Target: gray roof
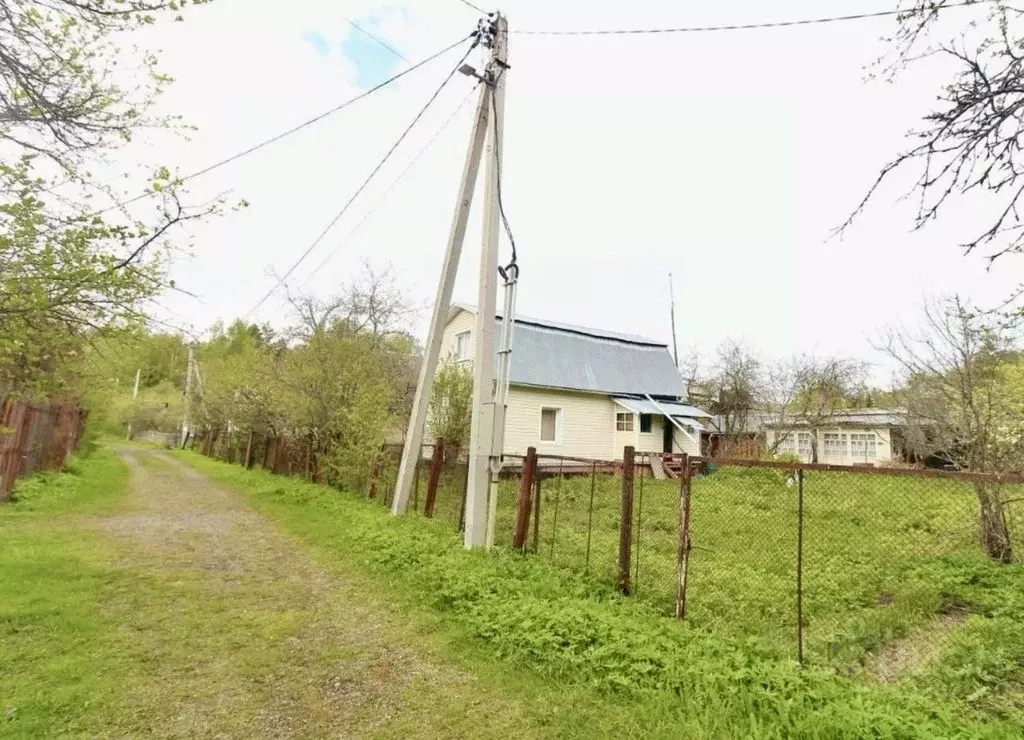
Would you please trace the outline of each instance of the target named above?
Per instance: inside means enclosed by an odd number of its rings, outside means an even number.
[[[837,413],[822,422],[822,426],[878,427],[887,426],[905,426],[907,422],[907,412],[902,409],[852,409]],[[807,426],[807,421],[799,415],[787,415],[779,422],[778,415],[766,412],[750,411],[747,415],[745,429],[736,431],[749,434],[758,433],[769,427],[789,428]],[[712,426],[721,431],[725,430],[725,417],[717,416],[712,419]]]
[[[512,384],[573,390],[603,394],[631,394],[678,398],[686,396],[685,384],[673,361],[666,344],[653,339],[517,316],[513,336],[510,378]],[[458,309],[475,313],[475,307],[462,304],[454,304],[449,317]],[[500,317],[496,321],[496,340],[500,333]]]

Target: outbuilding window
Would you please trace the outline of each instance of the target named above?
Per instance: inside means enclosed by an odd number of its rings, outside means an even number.
[[[639,418],[640,434],[648,434],[652,433],[653,422],[653,418],[652,414],[640,414]]]
[[[630,432],[634,431],[634,414],[630,413],[616,413],[616,430],[622,432]]]
[[[541,408],[541,421],[540,440],[543,442],[558,442],[560,439],[561,425],[561,408]]]

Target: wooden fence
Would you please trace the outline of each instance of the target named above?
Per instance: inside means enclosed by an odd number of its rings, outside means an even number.
[[[73,406],[43,403],[3,398],[0,402],[0,502],[9,500],[16,479],[37,470],[55,470],[62,467],[66,458],[77,446],[86,416],[86,411]]]

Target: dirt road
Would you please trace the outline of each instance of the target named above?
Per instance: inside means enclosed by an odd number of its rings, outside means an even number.
[[[444,662],[414,629],[362,579],[321,563],[229,491],[214,486],[197,473],[159,452],[124,450],[120,452],[133,470],[131,490],[117,513],[94,520],[92,525],[112,538],[125,568],[141,569],[152,582],[152,599],[138,594],[122,628],[131,632],[134,645],[153,659],[154,677],[136,690],[139,715],[153,719],[148,730],[162,736],[298,737],[500,737],[536,736],[514,701],[488,691],[481,681]]]

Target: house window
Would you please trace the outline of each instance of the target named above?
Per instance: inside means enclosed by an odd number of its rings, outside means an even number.
[[[652,434],[653,418],[651,414],[640,414],[639,417],[640,434]]]
[[[808,432],[801,432],[797,434],[797,454],[803,461],[810,461],[813,459],[812,440],[812,435]]]
[[[631,413],[616,413],[616,430],[622,432],[632,432],[634,429],[634,415]]]
[[[847,440],[847,435],[838,433],[824,433],[824,454],[826,461],[845,461],[848,455]]]
[[[470,338],[471,334],[468,330],[455,335],[455,359],[458,361],[468,360],[470,352]]]
[[[877,442],[875,433],[852,433],[850,437],[851,457],[854,462],[875,462],[877,455]]]
[[[794,437],[792,433],[783,433],[779,435],[779,440],[777,446],[777,450],[779,454],[795,454],[796,450],[794,444]]]
[[[561,426],[561,408],[541,408],[541,421],[540,440],[543,442],[558,442],[560,438]]]

